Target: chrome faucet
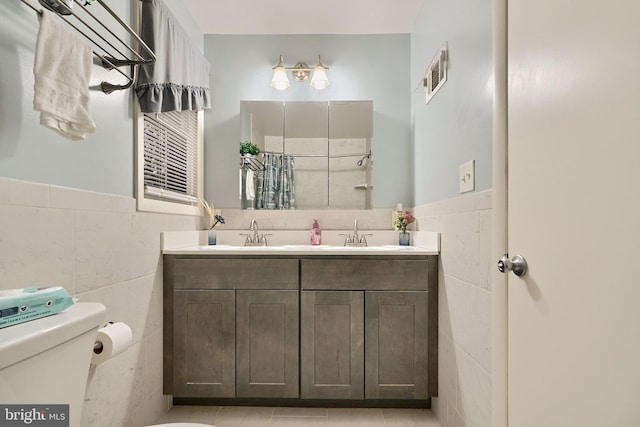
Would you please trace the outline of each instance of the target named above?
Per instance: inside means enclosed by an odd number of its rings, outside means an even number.
[[[344,246],[368,246],[366,236],[370,236],[373,234],[359,234],[357,219],[354,219],[354,225],[353,234],[346,233],[348,234],[340,234],[345,236]]]
[[[267,246],[267,241],[266,236],[270,236],[272,234],[265,234],[259,235],[259,228],[256,219],[252,219],[250,223],[249,231],[252,233],[240,233],[240,235],[246,236],[244,244],[246,246]]]
[[[357,219],[354,219],[354,225],[352,241],[355,243],[359,243],[360,242],[360,238],[358,234],[358,230]]]
[[[252,219],[250,223],[250,227],[249,230],[253,232],[252,241],[254,242],[259,241],[258,230],[258,224],[256,220],[257,219]]]

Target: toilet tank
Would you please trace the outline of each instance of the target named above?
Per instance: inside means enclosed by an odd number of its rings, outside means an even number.
[[[54,315],[0,329],[0,404],[40,405],[53,404],[69,404],[69,427],[79,427],[92,352],[98,328],[104,323],[105,308],[101,303],[76,303],[67,309]]]

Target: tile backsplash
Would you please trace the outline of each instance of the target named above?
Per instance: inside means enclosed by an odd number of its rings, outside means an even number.
[[[356,219],[359,230],[393,230],[392,223],[394,212],[391,208],[379,208],[381,209],[363,210],[336,209],[326,210],[281,210],[276,212],[268,210],[221,209],[222,215],[225,219],[225,225],[219,229],[248,230],[252,219],[256,219],[259,224],[261,230],[285,229],[290,230],[311,230],[314,218],[318,218],[322,229],[347,230],[352,230]]]

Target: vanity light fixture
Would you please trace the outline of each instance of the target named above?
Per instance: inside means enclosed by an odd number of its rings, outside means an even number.
[[[283,55],[280,55],[278,64],[273,69],[273,75],[271,83],[272,87],[278,90],[287,90],[290,86],[289,80],[285,71],[291,71],[294,79],[301,82],[307,80],[313,70],[313,75],[311,79],[310,86],[314,89],[320,91],[326,89],[329,85],[329,81],[327,75],[328,68],[322,64],[320,55],[318,55],[318,62],[312,69],[305,62],[299,62],[293,67],[286,67],[283,63]]]

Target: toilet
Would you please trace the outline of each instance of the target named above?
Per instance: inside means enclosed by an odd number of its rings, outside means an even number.
[[[57,314],[0,329],[0,404],[5,405],[14,404],[27,405],[50,404],[69,404],[69,427],[80,427],[82,408],[92,352],[98,329],[104,322],[106,308],[102,304],[85,302],[76,304]],[[190,423],[172,423],[152,426],[148,427],[214,427],[209,425]]]

